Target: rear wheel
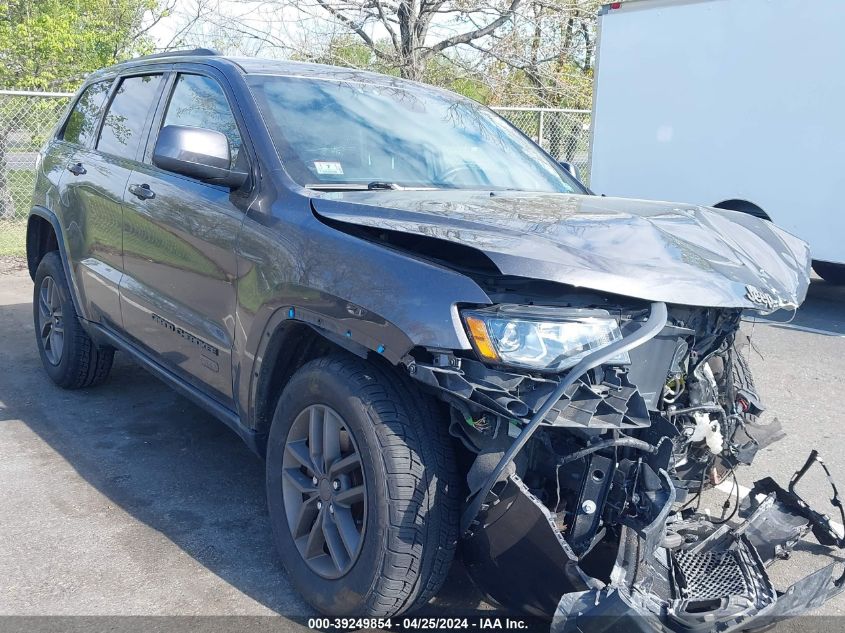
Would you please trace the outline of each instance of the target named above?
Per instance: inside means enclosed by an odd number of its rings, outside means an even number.
[[[72,302],[62,262],[57,251],[46,253],[36,270],[33,303],[33,314],[36,339],[43,366],[54,383],[63,388],[72,389],[92,386],[102,383],[108,376],[113,362],[114,348],[98,348],[82,327]]]
[[[458,488],[451,445],[436,408],[406,380],[356,357],[338,354],[307,363],[291,379],[279,399],[270,430],[266,460],[268,505],[276,544],[292,583],[308,602],[324,614],[387,617],[421,606],[436,593],[448,573],[458,536]]]
[[[838,285],[845,285],[845,265],[823,262],[813,262],[813,268],[817,274],[823,278],[827,282]]]

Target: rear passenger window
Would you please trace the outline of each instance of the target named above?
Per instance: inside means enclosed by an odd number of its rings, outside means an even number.
[[[154,101],[162,75],[147,75],[123,79],[106,113],[97,147],[98,150],[133,160],[142,141],[142,135],[147,118],[154,106]]]
[[[228,138],[233,166],[241,146],[241,139],[236,122],[225,95],[220,85],[213,79],[201,75],[180,74],[172,94],[163,125],[189,126],[214,130],[223,134]]]
[[[101,81],[88,86],[83,92],[68,118],[61,137],[65,141],[83,146],[87,145],[93,137],[98,122],[103,110],[112,81]]]

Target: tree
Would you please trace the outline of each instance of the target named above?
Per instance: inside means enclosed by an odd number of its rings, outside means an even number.
[[[288,55],[315,56],[315,51],[325,47],[325,42],[345,33],[353,36],[368,49],[381,66],[394,70],[405,79],[423,80],[428,61],[450,50],[487,38],[507,23],[524,0],[266,0],[257,8],[249,2],[249,12],[236,17],[231,13],[234,2],[227,7],[228,14],[217,19],[217,28],[237,32],[242,39],[258,41],[272,49],[283,49]],[[263,16],[259,25],[254,20],[257,12]]]
[[[57,91],[75,89],[89,72],[141,53],[152,51],[153,43],[148,35],[149,29],[169,13],[171,6],[159,4],[159,0],[0,0],[0,88]],[[0,98],[0,162],[0,218],[13,216],[15,211],[10,189],[7,153],[12,150],[31,151],[40,140],[32,136],[43,132],[45,116],[55,116],[55,112],[39,112],[38,107],[54,109],[54,104],[32,101],[26,103],[27,110],[23,111],[21,98]]]
[[[154,48],[148,35],[150,28],[169,13],[170,5],[163,6],[156,0],[0,0],[0,86],[20,89],[65,90],[75,89],[87,73]]]
[[[473,44],[484,62],[483,72],[494,86],[495,101],[511,105],[581,108],[589,108],[591,101],[593,67],[595,55],[596,18],[600,0],[526,0],[520,11],[516,13],[508,28],[484,44]]]

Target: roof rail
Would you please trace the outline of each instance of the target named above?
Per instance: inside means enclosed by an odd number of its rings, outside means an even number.
[[[220,52],[214,49],[206,48],[196,48],[192,49],[188,49],[168,51],[141,56],[127,60],[130,62],[170,57],[193,56],[219,56]]]

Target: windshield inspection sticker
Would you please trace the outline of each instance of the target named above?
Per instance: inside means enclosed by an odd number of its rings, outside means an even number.
[[[343,175],[343,170],[340,162],[332,161],[314,161],[313,163],[317,173],[321,175]]]

